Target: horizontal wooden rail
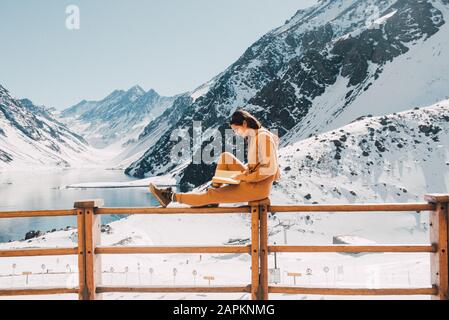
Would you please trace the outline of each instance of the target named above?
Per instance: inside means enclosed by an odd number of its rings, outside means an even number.
[[[96,247],[95,254],[146,254],[169,253],[251,253],[251,245],[246,246],[179,246],[181,247],[173,246],[150,246],[152,247],[145,246],[123,247]]]
[[[41,295],[64,294],[77,294],[79,290],[78,288],[69,288],[49,287],[38,287],[34,288],[24,288],[4,289],[0,289],[0,296],[9,296],[30,295]]]
[[[310,205],[268,206],[268,211],[273,212],[355,212],[378,211],[428,211],[435,210],[436,206],[431,203],[416,203],[411,204],[405,203],[403,204],[365,204],[343,205]],[[108,208],[100,208],[96,209],[96,214],[205,214],[228,213],[249,213],[252,209],[248,206],[240,206],[238,207],[197,208],[170,208],[152,207]],[[22,211],[4,211],[0,212],[0,218],[40,217],[63,216],[67,216],[76,215],[76,209],[65,209],[63,210],[44,210]]]
[[[236,213],[247,213],[251,212],[251,208],[248,206],[241,206],[237,207],[227,207],[205,208],[191,208],[184,207],[174,208],[152,207],[136,207],[122,208],[118,207],[110,208],[106,208],[104,207],[96,209],[95,214],[136,214],[213,214]]]
[[[435,211],[436,205],[432,203],[397,203],[393,204],[370,204],[328,205],[294,205],[282,206],[278,205],[268,206],[268,212],[290,212],[294,213],[299,212],[364,212],[383,211],[390,212],[403,211],[401,212],[410,211]]]
[[[156,293],[167,292],[165,293],[174,292],[172,293],[181,292],[195,292],[222,293],[245,292],[251,292],[251,285],[245,286],[138,286],[134,287],[124,286],[99,286],[95,289],[97,293],[117,292],[126,293],[133,293],[137,292],[142,293]]]
[[[306,294],[327,295],[434,295],[438,294],[438,288],[434,287],[424,288],[377,288],[321,288],[301,287],[285,286],[268,286],[269,293]]]
[[[77,255],[78,251],[77,246],[72,248],[42,248],[20,249],[16,249],[0,250],[0,257],[9,257],[42,256],[65,255]]]
[[[11,218],[32,217],[44,217],[63,216],[67,216],[76,215],[76,210],[74,209],[65,209],[61,210],[44,210],[22,211],[1,211],[0,214],[0,218]]]
[[[395,252],[402,253],[411,252],[409,253],[426,252],[428,253],[433,252],[437,252],[437,248],[436,245],[402,245],[398,246],[394,245],[378,245],[362,246],[342,245],[320,246],[296,246],[292,245],[288,246],[282,245],[268,245],[268,252],[304,252],[308,253],[329,252],[340,252],[357,253],[366,252],[389,253]]]

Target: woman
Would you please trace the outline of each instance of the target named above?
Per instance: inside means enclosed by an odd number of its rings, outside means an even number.
[[[174,201],[197,207],[202,206],[206,207],[211,206],[216,207],[220,203],[226,203],[245,202],[263,199],[269,196],[273,182],[279,180],[280,176],[280,172],[277,152],[279,141],[278,137],[263,127],[257,119],[248,112],[241,108],[233,113],[230,121],[230,125],[236,134],[249,139],[248,152],[248,164],[244,164],[231,153],[227,152],[221,153],[215,170],[222,170],[241,171],[242,173],[232,177],[241,183],[234,185],[229,185],[221,187],[221,184],[212,184],[213,187],[204,192],[174,193],[171,188],[159,189],[150,183],[149,189],[158,200],[165,208],[170,202]]]

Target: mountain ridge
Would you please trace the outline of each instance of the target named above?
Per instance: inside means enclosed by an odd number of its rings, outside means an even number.
[[[167,109],[177,97],[168,97],[160,96],[153,88],[146,92],[140,86],[136,85],[126,90],[115,90],[104,98],[98,101],[90,101],[84,100],[77,104],[62,111],[59,116],[60,121],[74,128],[74,130],[85,137],[91,144],[97,148],[104,148],[114,144],[119,148],[124,148],[129,141],[138,137],[141,130],[149,123],[163,113]]]
[[[92,160],[89,155],[93,152],[85,140],[82,137],[71,131],[63,124],[53,117],[50,109],[43,106],[37,106],[27,99],[16,100],[10,94],[4,87],[0,85],[0,167],[10,169],[31,165],[40,166],[47,166],[69,167],[77,164],[83,160]]]

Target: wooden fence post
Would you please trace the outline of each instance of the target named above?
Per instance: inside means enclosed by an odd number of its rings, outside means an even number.
[[[75,203],[74,207],[76,208],[77,216],[78,243],[78,262],[79,284],[79,293],[78,291],[79,300],[84,300],[87,295],[87,292],[85,284],[85,267],[86,263],[85,258],[86,258],[85,253],[85,240],[84,231],[85,227],[84,216],[84,208],[77,208]]]
[[[101,294],[97,294],[96,291],[97,284],[101,283],[101,259],[99,255],[95,255],[95,248],[100,245],[101,237],[101,217],[95,214],[95,210],[103,205],[103,199],[96,199],[94,200],[83,200],[75,202],[74,206],[77,210],[78,222],[78,258],[79,280],[79,299],[84,300],[90,300],[101,299]]]
[[[254,204],[250,202],[249,204],[251,207],[251,300],[258,300],[259,288],[259,227],[259,208],[258,204]]]
[[[253,300],[268,300],[268,233],[267,218],[268,206],[270,203],[269,198],[261,200],[253,201],[248,202],[251,208],[252,216],[252,239],[251,243],[252,269],[252,278],[251,291]]]
[[[265,199],[259,202],[260,229],[260,289],[259,287],[260,292],[259,299],[264,300],[268,300],[268,207],[270,204],[270,199]]]
[[[436,205],[436,210],[430,212],[429,220],[430,228],[430,241],[432,245],[436,245],[437,248],[437,252],[431,254],[431,259],[430,263],[431,267],[431,278],[432,284],[438,287],[438,295],[431,297],[434,299],[449,300],[448,277],[448,211],[449,195],[439,194],[431,194],[425,196],[425,200]]]

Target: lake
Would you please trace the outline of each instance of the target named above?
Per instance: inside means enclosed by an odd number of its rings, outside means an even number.
[[[140,187],[136,188],[121,188],[67,189],[63,186],[70,184],[88,182],[122,182],[136,180],[124,174],[122,170],[110,170],[94,168],[90,169],[63,169],[20,171],[0,171],[0,211],[59,209],[71,209],[76,200],[104,198],[104,206],[111,207],[144,206],[150,206],[159,205],[157,201],[149,192],[147,188]],[[27,232],[33,230],[48,231],[54,229],[59,229],[69,226],[76,227],[76,217],[47,217],[0,219],[0,242],[24,239]],[[106,215],[101,217],[104,224],[121,217]]]

